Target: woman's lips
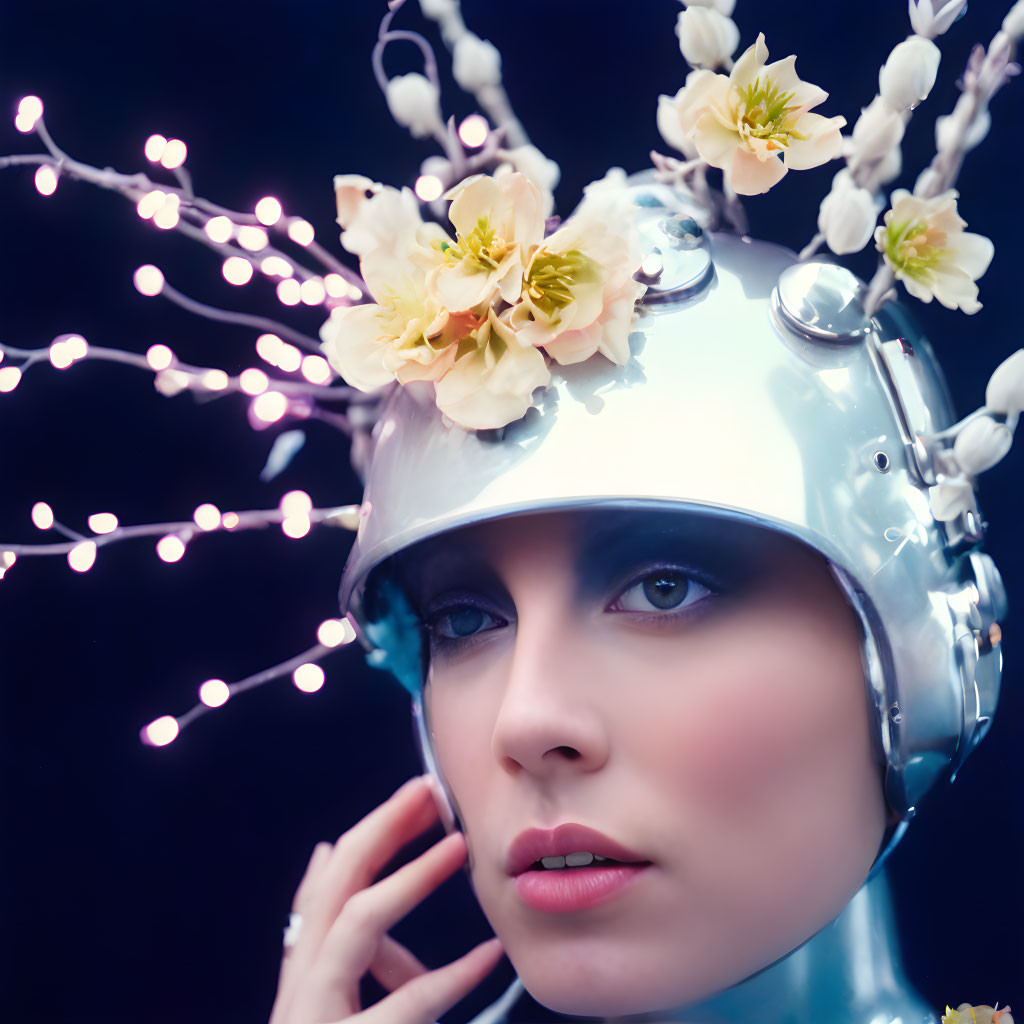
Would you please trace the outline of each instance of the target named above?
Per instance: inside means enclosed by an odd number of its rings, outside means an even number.
[[[652,865],[650,861],[599,832],[582,825],[566,824],[551,830],[530,829],[520,834],[511,845],[507,860],[507,871],[514,879],[519,896],[532,908],[546,912],[566,912],[594,907],[609,900]],[[545,857],[565,857],[575,853],[589,853],[618,863],[594,863],[588,866],[547,869],[534,866]]]

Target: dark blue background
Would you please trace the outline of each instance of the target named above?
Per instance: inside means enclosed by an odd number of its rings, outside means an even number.
[[[139,745],[137,728],[161,713],[185,711],[205,677],[239,678],[307,648],[317,623],[332,614],[348,538],[329,530],[295,543],[271,532],[198,541],[176,566],[159,563],[148,541],[105,550],[91,573],[78,577],[59,559],[21,562],[0,585],[6,970],[0,1016],[16,1022],[239,1022],[266,1019],[275,986],[281,926],[307,855],[317,839],[333,838],[417,769],[403,695],[349,649],[333,656],[322,692],[303,696],[285,681],[238,700],[161,751]],[[270,191],[314,223],[320,239],[337,251],[331,175],[357,171],[394,184],[411,183],[431,144],[411,141],[390,120],[368,64],[383,2],[185,0],[161,4],[54,2],[0,9],[0,109],[11,112],[25,92],[44,97],[50,131],[74,157],[128,171],[143,167],[142,142],[153,131],[186,139],[198,193],[241,209]],[[274,432],[252,433],[241,400],[163,399],[139,371],[88,362],[63,373],[40,367],[0,401],[0,541],[32,541],[29,507],[41,498],[79,529],[92,511],[112,510],[126,523],[186,517],[201,500],[226,509],[272,507],[286,488],[304,487],[321,506],[359,498],[339,436],[315,423],[293,466],[269,487],[257,479]],[[125,199],[65,180],[49,200],[36,194],[29,169],[0,176],[0,339],[15,346],[42,346],[60,332],[81,331],[93,344],[144,350],[152,342],[169,342],[184,359],[238,370],[251,363],[252,331],[212,326],[134,292],[130,275],[139,263],[156,261],[182,290],[216,303],[262,310],[276,305],[266,282],[239,291],[223,284],[214,254],[140,222]],[[947,1002],[1024,1002],[1022,943],[1022,669],[1016,617],[1007,623],[1005,697],[991,735],[957,780],[930,800],[891,863],[910,972],[937,1011]],[[509,93],[535,141],[563,166],[559,209],[570,211],[584,184],[615,164],[639,170],[660,141],[653,122],[657,94],[676,92],[686,72],[673,31],[677,2],[465,2],[467,22],[503,50]],[[981,285],[985,310],[973,317],[917,306],[946,366],[960,412],[981,405],[987,374],[1019,344],[1023,83],[1014,83],[994,103],[995,131],[964,168],[961,209],[973,228],[996,238],[997,258]],[[900,0],[821,5],[740,1],[736,14],[745,46],[763,29],[774,57],[796,52],[802,76],[832,91],[824,112],[853,118],[874,93],[878,64],[909,28]],[[461,876],[398,929],[431,964],[446,961],[488,932]],[[943,81],[909,127],[906,185],[931,155],[931,119],[955,102],[954,80],[974,39],[990,39],[1005,5],[983,0],[944,39]],[[767,197],[748,202],[754,232],[799,248],[809,237],[834,167],[789,176]],[[982,498],[991,526],[988,547],[1004,571],[1014,603],[1024,599],[1018,450],[985,477]],[[34,142],[2,126],[0,152],[36,151]],[[387,62],[390,73],[416,68],[413,48],[396,47]],[[472,101],[454,89],[447,111],[464,117]],[[298,318],[314,334],[318,317],[306,310]],[[497,983],[476,999],[474,1009],[501,990]],[[413,4],[401,24],[422,24]]]

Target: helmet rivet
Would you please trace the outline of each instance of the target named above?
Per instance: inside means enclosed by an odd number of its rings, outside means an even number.
[[[876,469],[881,473],[886,473],[889,471],[891,464],[889,457],[886,452],[879,450],[873,455],[873,462]]]
[[[888,714],[890,719],[893,723],[897,723],[901,722],[902,718],[901,710],[898,703],[894,702],[888,709]]]
[[[664,261],[660,250],[655,248],[646,256],[642,262],[639,270],[635,276],[637,280],[643,283],[652,283],[659,280],[664,270]]]

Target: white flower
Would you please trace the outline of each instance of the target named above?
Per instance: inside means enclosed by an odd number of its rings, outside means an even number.
[[[960,14],[966,4],[966,0],[915,0],[909,0],[909,14],[912,27],[915,33],[928,39],[945,33]]]
[[[929,488],[929,503],[934,518],[941,522],[949,522],[975,507],[973,486],[967,480],[947,480]]]
[[[856,186],[850,174],[841,172],[835,178],[832,189],[819,206],[818,230],[824,234],[827,245],[837,256],[861,251],[871,239],[877,218],[877,213],[872,193],[866,189]]]
[[[904,118],[890,107],[880,96],[876,96],[868,106],[863,109],[852,130],[852,148],[858,162],[871,162],[881,159],[901,143],[905,128]]]
[[[507,324],[497,317],[492,307],[488,312],[488,318],[471,340],[459,346],[459,354],[453,365],[435,385],[437,407],[454,422],[467,429],[485,429],[501,427],[523,416],[531,403],[533,391],[550,383],[550,373],[543,355],[539,350],[521,342]]]
[[[344,229],[349,227],[355,219],[365,201],[369,198],[369,194],[375,194],[381,190],[383,186],[362,175],[354,174],[334,176],[334,185],[337,208],[337,223]]]
[[[934,85],[941,56],[938,48],[931,40],[913,34],[894,48],[879,73],[879,92],[885,102],[895,111],[910,109],[926,98]]]
[[[683,129],[679,114],[679,107],[684,101],[688,85],[684,85],[673,97],[659,95],[656,120],[658,130],[662,137],[671,147],[684,154],[687,159],[692,159],[698,156],[696,144],[690,132]],[[699,72],[691,71],[687,78],[687,83]]]
[[[724,63],[734,53],[739,42],[739,30],[730,18],[709,7],[698,6],[685,9],[678,14],[676,29],[682,54],[687,63],[696,68],[714,68]]]
[[[456,6],[456,0],[420,0],[420,8],[425,17],[437,21],[442,20],[454,13]]]
[[[1024,349],[1019,349],[999,365],[990,378],[986,391],[986,406],[990,411],[1003,413],[1010,417],[1016,417],[1024,408]]]
[[[765,67],[768,54],[763,35],[738,59],[729,77],[702,69],[688,76],[686,87],[665,105],[673,107],[682,134],[692,137],[700,156],[710,164],[723,169],[734,191],[745,196],[766,192],[791,169],[808,169],[839,156],[843,144],[839,129],[846,123],[843,117],[826,118],[808,111],[828,97],[826,92],[800,80],[796,74],[792,55]],[[659,127],[668,116],[659,117]]]
[[[471,32],[466,32],[457,39],[453,55],[453,76],[460,87],[471,93],[475,93],[486,87],[498,85],[501,80],[501,54],[491,42],[481,39]]]
[[[1016,41],[1024,37],[1024,0],[1018,0],[1005,16],[1002,23],[1002,30],[1012,39]]]
[[[423,75],[415,72],[394,77],[387,82],[386,99],[393,117],[398,124],[407,128],[414,137],[424,137],[442,129],[438,89]]]
[[[452,199],[449,218],[456,231],[456,242],[441,242],[441,261],[427,282],[440,304],[452,310],[467,310],[492,301],[496,294],[509,304],[518,302],[522,289],[526,252],[542,240],[544,232],[543,197],[535,185],[522,174],[514,173],[495,178],[479,175],[466,179],[445,196]]]
[[[989,416],[980,416],[969,421],[956,436],[953,447],[953,455],[961,469],[966,473],[975,476],[991,468],[1004,458],[1012,446],[1013,432],[1004,424],[998,423]]]
[[[684,6],[692,8],[699,7],[710,8],[727,17],[731,17],[735,7],[736,0],[681,0]]]
[[[949,309],[961,308],[965,313],[976,313],[982,306],[977,300],[978,288],[974,282],[984,274],[994,253],[993,243],[984,236],[962,231],[967,223],[958,215],[956,205],[957,193],[951,190],[930,199],[921,199],[904,190],[896,190],[892,195],[892,208],[885,213],[884,224],[875,231],[876,245],[886,262],[913,296],[927,302],[934,298]]]
[[[548,158],[535,145],[527,144],[510,150],[500,149],[497,154],[504,162],[493,172],[496,178],[514,171],[522,173],[541,191],[543,198],[543,215],[545,219],[553,213],[554,203],[553,191],[560,179],[560,167],[555,161]]]

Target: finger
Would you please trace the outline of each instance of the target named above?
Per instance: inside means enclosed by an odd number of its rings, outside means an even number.
[[[419,857],[369,888],[361,890],[349,900],[326,936],[296,998],[296,1015],[298,1019],[331,1019],[358,1011],[358,988],[360,979],[366,974],[377,955],[386,932],[459,868],[466,861],[465,837],[457,833],[444,838]]]
[[[501,958],[503,950],[499,940],[495,938],[483,943],[452,963],[414,979],[358,1016],[358,1024],[394,1024],[399,1021],[403,1024],[432,1024],[474,989],[494,968]]]
[[[389,992],[393,991],[412,980],[428,972],[427,968],[406,947],[386,934],[380,944],[377,955],[371,964],[369,970],[373,977]]]

